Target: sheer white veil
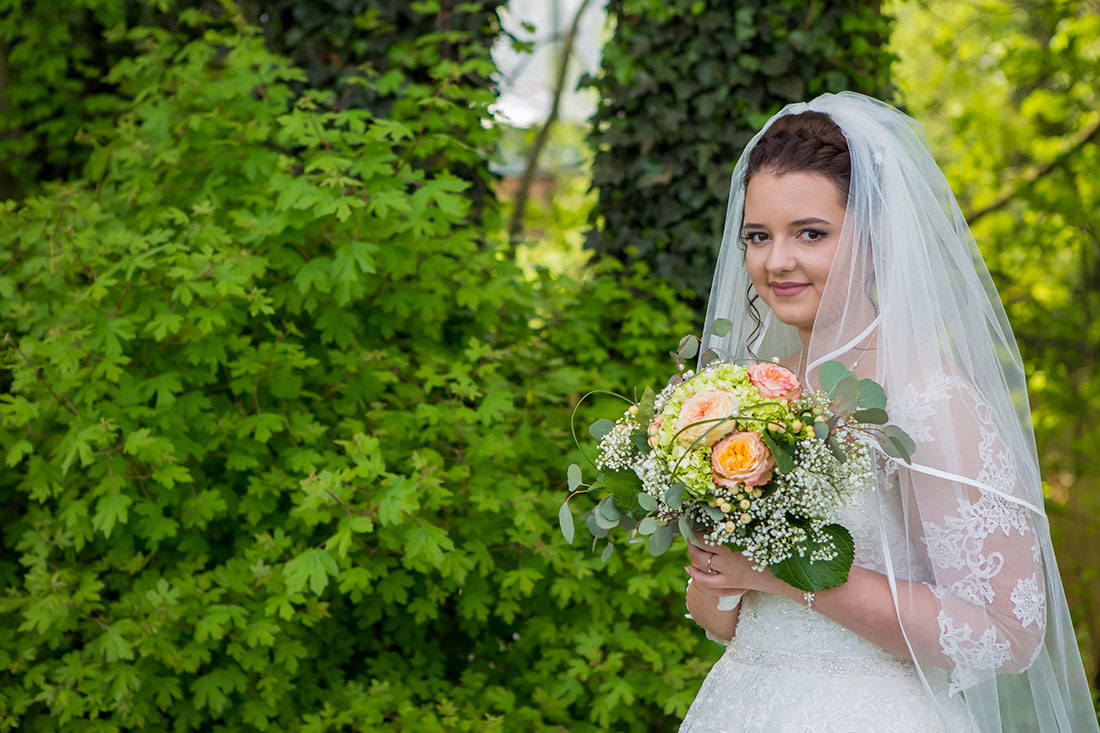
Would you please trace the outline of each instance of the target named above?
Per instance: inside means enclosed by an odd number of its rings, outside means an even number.
[[[708,306],[705,329],[720,316],[733,322],[728,336],[704,338],[703,351],[714,348],[725,358],[784,358],[796,353],[801,345],[796,329],[780,322],[759,298],[760,329],[748,306],[753,292],[740,245],[746,170],[750,152],[777,117],[811,111],[826,113],[843,130],[851,160],[851,182],[839,243],[814,325],[806,360],[806,383],[817,389],[820,364],[835,359],[885,387],[891,417],[917,441],[911,467],[880,454],[877,483],[879,562],[866,564],[887,576],[908,648],[931,698],[942,712],[943,688],[961,696],[984,731],[1097,731],[1097,724],[1051,543],[1021,358],[999,297],[967,224],[918,123],[888,104],[853,92],[842,92],[783,107],[748,144],[734,170],[723,237]]]

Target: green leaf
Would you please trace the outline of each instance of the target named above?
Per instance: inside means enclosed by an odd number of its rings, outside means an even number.
[[[567,474],[568,490],[571,491],[575,490],[582,482],[582,474],[580,466],[577,464],[572,464],[568,467]]]
[[[567,503],[563,503],[559,509],[559,523],[561,531],[567,543],[571,545],[574,537],[574,525],[573,516]]]
[[[827,537],[824,543],[810,542],[804,547],[805,557],[794,556],[782,562],[768,567],[776,577],[801,590],[812,592],[837,587],[846,582],[854,557],[854,544],[850,533],[839,524],[830,524],[823,527],[823,532]],[[834,560],[810,562],[809,558],[812,551],[830,542],[837,549],[837,556]]]
[[[673,530],[671,526],[663,525],[658,527],[650,537],[647,548],[651,555],[655,557],[659,556],[669,549],[673,536]]]
[[[870,409],[876,408],[881,409],[886,409],[887,400],[883,389],[878,383],[871,379],[866,378],[860,380],[860,391],[859,408]]]
[[[637,496],[642,485],[637,475],[631,470],[613,471],[601,469],[591,487],[595,491],[610,491],[614,502],[613,506],[620,512],[635,519],[640,519],[646,513],[638,503]],[[618,518],[608,515],[608,518]]]
[[[664,498],[665,504],[675,511],[679,511],[682,506],[682,500],[684,492],[684,485],[675,482],[666,492]]]
[[[760,434],[763,441],[771,452],[776,462],[776,469],[779,473],[784,474],[794,470],[795,464],[792,453],[794,447],[788,444],[780,444],[775,440],[768,431],[762,431]]]
[[[601,554],[601,562],[606,563],[610,557],[614,549],[614,544],[608,541],[604,549]]]
[[[595,512],[591,512],[586,519],[586,524],[593,538],[598,539],[607,535],[610,529],[618,525],[613,525],[610,527],[604,527],[600,526],[599,521]]]
[[[596,511],[603,514],[603,516],[609,520],[617,521],[621,518],[621,513],[615,504],[612,496],[608,496],[598,505]]]
[[[860,389],[859,383],[855,376],[850,373],[839,381],[835,388],[834,393],[835,413],[840,416],[844,416],[849,414],[857,408],[859,403]]]
[[[652,512],[658,510],[658,504],[656,500],[648,494],[643,492],[639,492],[636,497],[637,502],[642,510],[648,512]]]
[[[600,419],[589,425],[589,433],[594,439],[599,440],[601,439],[614,428],[615,424],[613,421],[606,419]]]
[[[639,535],[645,536],[652,535],[658,528],[657,520],[653,517],[645,517],[639,522],[637,530]]]
[[[723,318],[717,318],[712,321],[710,330],[712,335],[718,337],[723,337],[729,334],[733,325],[730,320]]]
[[[683,359],[691,359],[698,353],[699,341],[692,335],[686,335],[680,340],[677,351],[678,356]]]
[[[851,416],[858,421],[864,423],[881,425],[888,423],[888,416],[885,410],[880,408],[868,408],[856,410]]]
[[[819,371],[818,378],[821,388],[829,397],[834,397],[834,392],[838,384],[845,378],[849,376],[855,375],[840,362],[836,361],[827,361],[821,367]]]
[[[643,392],[642,398],[638,401],[638,411],[637,418],[640,424],[645,428],[654,420],[654,410],[656,394],[652,388],[647,386]]]
[[[116,524],[126,524],[128,517],[127,508],[134,502],[129,496],[119,493],[115,493],[104,497],[97,502],[96,511],[92,519],[93,526],[109,538]]]
[[[815,439],[824,440],[832,436],[828,423],[822,420],[816,420],[813,425]]]
[[[695,525],[694,520],[685,513],[680,515],[678,522],[678,528],[681,535],[688,541],[702,549],[706,549],[701,543],[695,535]]]
[[[283,572],[288,594],[300,593],[307,583],[314,594],[320,596],[328,585],[328,575],[338,576],[338,568],[335,560],[326,550],[312,547],[286,563],[283,568]]]

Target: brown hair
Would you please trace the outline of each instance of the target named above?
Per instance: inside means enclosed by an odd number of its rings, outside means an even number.
[[[749,156],[744,182],[746,189],[752,176],[764,171],[777,175],[796,172],[821,174],[832,181],[837,190],[841,205],[846,207],[851,175],[851,164],[847,142],[841,130],[826,113],[808,111],[800,114],[785,115],[776,119],[754,146]]]
[[[753,175],[764,171],[778,176],[789,173],[816,173],[824,176],[834,184],[841,205],[846,207],[851,179],[851,161],[847,142],[840,128],[827,114],[813,111],[797,114],[785,115],[775,119],[750,152],[743,182],[746,189]],[[748,338],[749,345],[764,327],[755,303],[757,295],[748,299],[748,304],[755,326]]]

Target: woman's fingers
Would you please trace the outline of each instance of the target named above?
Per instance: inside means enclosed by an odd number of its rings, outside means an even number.
[[[705,595],[716,597],[741,594],[745,589],[732,584],[731,580],[720,574],[709,575],[705,571],[701,571],[693,566],[688,566],[686,569],[692,579],[692,586]]]
[[[687,544],[689,556],[691,560],[692,566],[701,571],[706,573],[708,569],[708,565],[713,565],[714,553],[707,552],[697,547],[693,543],[689,542]]]

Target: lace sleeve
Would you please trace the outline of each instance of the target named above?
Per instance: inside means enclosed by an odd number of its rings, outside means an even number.
[[[951,692],[961,691],[994,674],[1027,670],[1042,647],[1046,621],[1044,569],[1036,534],[1036,521],[1045,521],[1041,509],[1024,500],[1019,469],[987,406],[971,386],[962,380],[947,378],[940,371],[921,393],[909,387],[890,414],[914,439],[918,445],[911,468],[899,463],[899,480],[909,533],[908,551],[918,554],[932,581],[926,584],[936,601],[935,625],[921,624],[927,633],[913,635],[926,646],[915,652],[927,662],[952,670]]]

